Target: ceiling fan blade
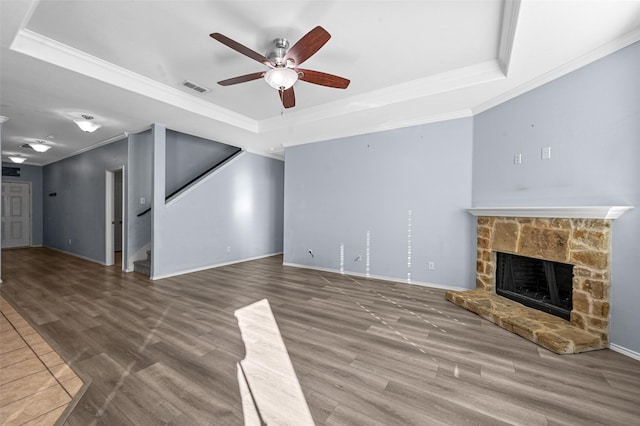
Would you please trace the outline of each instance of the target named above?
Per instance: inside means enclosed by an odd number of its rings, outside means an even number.
[[[218,82],[219,85],[226,86],[237,84],[250,81],[259,79],[263,77],[265,73],[263,70],[262,72],[258,72],[241,76],[236,77],[224,80]]]
[[[306,34],[297,42],[293,45],[286,55],[285,60],[292,59],[295,66],[300,65],[314,54],[332,37],[325,29],[320,26],[317,26]]]
[[[279,91],[280,96],[282,103],[285,108],[290,108],[295,106],[295,96],[294,92],[293,87],[283,91]]]
[[[334,75],[312,70],[300,69],[296,69],[296,72],[303,74],[299,75],[299,79],[306,82],[324,86],[336,88],[345,89],[349,86],[350,80]]]
[[[213,33],[209,36],[242,54],[263,64],[268,65],[275,66],[275,63],[270,60],[264,56],[233,40],[219,33]]]

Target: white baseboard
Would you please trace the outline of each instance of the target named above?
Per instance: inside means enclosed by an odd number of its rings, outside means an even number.
[[[328,268],[306,265],[286,262],[282,262],[284,266],[288,266],[306,269],[316,270],[320,271],[333,273],[364,278],[367,278],[392,282],[397,283],[401,283],[421,286],[449,290],[461,291],[462,290],[471,290],[468,288],[460,287],[427,282],[402,280],[397,278],[377,275],[368,275],[361,273],[346,271],[341,273],[339,270]]]
[[[217,268],[223,266],[255,260],[282,254],[281,252],[272,253],[248,258],[240,259],[222,263],[212,264],[194,268],[182,270],[177,272],[167,274],[151,276],[150,279],[155,280],[167,278],[200,271],[210,269]]]
[[[621,346],[611,343],[610,342],[609,347],[609,348],[614,351],[636,360],[640,361],[640,353],[631,350]]]

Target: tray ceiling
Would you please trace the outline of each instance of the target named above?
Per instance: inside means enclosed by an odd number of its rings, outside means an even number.
[[[155,121],[176,130],[239,146],[264,155],[282,155],[283,147],[399,127],[473,115],[630,44],[640,40],[640,1],[601,0],[580,2],[550,1],[290,1],[42,1],[2,2],[1,115],[9,118],[3,129],[3,160],[16,153],[28,157],[27,164],[46,164],[106,142],[126,132],[140,131]],[[340,90],[299,82],[295,86],[297,107],[283,111],[277,93],[261,80],[225,87],[215,82],[267,68],[208,37],[211,32],[219,32],[262,54],[274,38],[285,37],[293,43],[318,24],[333,36],[303,67],[350,78],[349,89]],[[70,119],[82,113],[90,113],[103,127],[91,134],[81,132]],[[39,155],[19,147],[30,139],[44,139],[55,148]],[[212,90],[203,95],[181,86],[187,79]]]

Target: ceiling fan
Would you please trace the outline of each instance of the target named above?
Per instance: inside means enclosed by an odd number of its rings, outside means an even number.
[[[264,56],[229,38],[219,33],[211,33],[211,37],[242,54],[267,66],[268,70],[240,76],[224,80],[218,82],[222,87],[264,78],[268,85],[278,90],[282,104],[286,108],[295,107],[295,97],[293,85],[299,80],[323,86],[344,89],[348,87],[350,80],[334,75],[312,70],[297,67],[317,52],[332,36],[321,26],[317,26],[306,34],[289,49],[289,41],[281,37],[273,41],[274,45]]]

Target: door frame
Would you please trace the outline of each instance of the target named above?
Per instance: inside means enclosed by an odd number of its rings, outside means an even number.
[[[110,266],[114,265],[114,231],[113,227],[114,215],[114,195],[115,173],[122,171],[122,222],[122,261],[121,267],[124,272],[126,269],[126,260],[127,256],[126,247],[126,238],[127,220],[126,212],[127,208],[126,203],[126,182],[125,165],[105,171],[105,265]]]
[[[4,183],[11,184],[23,184],[28,185],[29,193],[29,238],[28,247],[32,247],[33,241],[33,193],[32,182],[28,181],[17,180],[7,179],[1,179],[0,184]],[[0,207],[5,208],[2,202]]]

